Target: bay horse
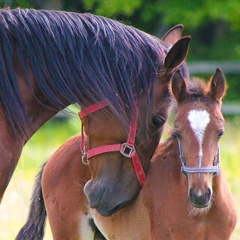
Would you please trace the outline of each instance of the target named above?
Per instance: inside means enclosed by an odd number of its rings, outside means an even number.
[[[167,88],[171,75],[184,59],[187,53],[187,46],[190,38],[180,41],[179,48],[172,52],[175,58],[168,56],[164,66],[164,61],[169,48],[181,32],[181,25],[165,36],[166,46],[159,40],[137,29],[103,17],[89,14],[81,14],[57,11],[26,9],[1,9],[0,14],[0,74],[1,78],[0,89],[0,99],[1,103],[0,112],[1,133],[0,148],[1,155],[0,168],[0,202],[17,164],[23,147],[32,135],[47,121],[70,104],[75,104],[86,110],[85,113],[89,113],[89,106],[96,103],[97,107],[104,106],[98,103],[105,103],[105,108],[84,118],[84,127],[88,136],[88,147],[97,147],[98,143],[106,144],[125,143],[131,120],[135,115],[136,135],[136,141],[133,141],[134,149],[138,154],[143,167],[142,172],[147,170],[149,163],[161,134],[161,128],[168,115],[170,99]],[[93,163],[89,164],[92,172],[99,179],[93,183],[100,188],[109,189],[105,182],[100,181],[101,177],[98,171],[105,175],[107,169],[97,169],[111,158],[112,162],[109,167],[116,172],[126,169],[125,174],[122,178],[112,176],[112,184],[119,183],[117,192],[113,191],[111,193],[117,200],[119,191],[123,192],[121,185],[128,185],[131,191],[123,193],[123,202],[113,203],[108,207],[116,210],[136,196],[141,187],[135,174],[128,157],[115,152],[92,157],[98,161],[98,167]],[[96,203],[96,197],[89,193],[89,199],[93,208]],[[149,139],[150,133],[155,129],[159,129],[158,133]],[[185,63],[180,68],[184,73],[188,74]],[[93,130],[92,124],[99,125],[98,131]],[[116,124],[120,126],[116,133],[112,129]],[[109,130],[115,133],[111,136],[107,134]],[[92,192],[89,185],[88,192]],[[157,102],[162,104],[156,106]],[[129,150],[128,145],[125,151]]]
[[[73,136],[59,148],[38,174],[36,181],[29,214],[27,222],[18,235],[17,240],[27,240],[43,239],[44,224],[47,213],[54,240],[89,240],[93,239],[130,240],[157,240],[162,239],[169,240],[226,240],[230,239],[237,221],[236,208],[228,185],[220,165],[220,146],[219,141],[224,131],[224,119],[221,111],[222,99],[226,90],[226,83],[224,75],[218,68],[208,84],[197,79],[187,82],[178,71],[173,76],[171,89],[177,104],[177,110],[175,116],[173,133],[167,140],[159,145],[152,159],[146,180],[136,200],[111,216],[105,217],[99,214],[95,209],[91,209],[83,190],[84,185],[91,175],[89,169],[81,163],[81,152],[79,148],[81,141],[81,135]],[[96,236],[97,229],[104,235]]]

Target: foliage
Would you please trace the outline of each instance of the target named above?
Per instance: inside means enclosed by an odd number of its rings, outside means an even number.
[[[116,15],[123,14],[129,16],[131,16],[136,9],[139,8],[142,1],[143,0],[128,1],[130,0],[113,0],[115,1],[109,0],[104,0],[100,1],[92,0],[86,0],[82,1],[84,2],[87,9],[94,9],[95,7],[95,13],[98,14],[111,17]]]
[[[58,9],[70,11],[85,12],[89,12],[113,18],[127,23],[154,35],[161,37],[171,27],[176,24],[181,23],[185,26],[184,35],[192,35],[190,51],[188,57],[188,62],[192,61],[207,60],[239,60],[240,56],[240,0],[234,0],[229,1],[221,0],[168,0],[150,0],[146,1],[142,0],[135,0],[131,1],[127,0],[50,0],[44,0],[40,1],[36,0],[0,0],[0,7],[24,7],[28,8],[32,7],[37,9],[41,8],[50,9]],[[232,94],[228,94],[227,99],[230,95],[232,100],[239,100],[239,76],[234,76],[229,84]]]
[[[156,19],[156,16],[160,16],[163,24],[168,25],[177,24],[180,18],[183,24],[187,25],[191,28],[196,28],[209,21],[222,21],[230,24],[231,28],[240,29],[240,20],[239,16],[240,10],[240,1],[236,0],[227,1],[223,0],[194,0],[196,1],[188,0],[172,0],[168,1],[162,0],[148,0],[150,1],[138,0],[131,1],[125,0],[114,0],[116,1],[108,0],[68,0],[50,1],[42,0],[44,1],[30,0],[0,0],[0,7],[28,7],[42,8],[50,6],[48,2],[51,2],[51,6],[61,8],[66,10],[73,9],[76,11],[88,11],[110,17],[113,17],[122,14],[128,17],[133,16],[135,12],[138,12],[142,21],[152,21]]]
[[[196,1],[188,0],[175,0],[171,1],[157,0],[154,5],[151,5],[151,10],[159,12],[163,17],[163,23],[169,25],[177,23],[180,18],[183,25],[187,25],[191,28],[195,28],[200,26],[210,21],[223,21],[230,24],[234,28],[240,28],[239,9],[240,11],[240,2],[237,0],[228,1],[222,0],[214,1],[216,0],[194,0]]]

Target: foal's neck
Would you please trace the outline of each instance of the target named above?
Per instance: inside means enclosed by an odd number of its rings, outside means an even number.
[[[151,162],[153,163],[156,161],[160,161],[166,158],[170,159],[168,158],[174,159],[174,164],[177,156],[178,160],[179,158],[179,152],[178,145],[176,137],[172,134],[168,139],[161,143],[159,145],[156,150]],[[180,159],[179,162],[180,164]]]

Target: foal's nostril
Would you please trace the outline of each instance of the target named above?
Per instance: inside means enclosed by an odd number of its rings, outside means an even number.
[[[206,191],[204,192],[198,191],[197,194],[194,188],[191,188],[190,191],[189,196],[192,203],[195,207],[200,207],[198,208],[205,207],[209,204],[211,198],[212,192],[210,188],[206,188]]]
[[[212,194],[212,190],[209,188],[206,189],[206,195],[205,193],[207,200],[208,198],[208,202],[210,199]]]
[[[190,190],[190,195],[189,193],[190,199],[193,199],[194,195],[194,189],[192,187]]]

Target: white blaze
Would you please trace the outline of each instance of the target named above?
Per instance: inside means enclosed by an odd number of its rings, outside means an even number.
[[[202,143],[205,131],[209,122],[210,122],[210,118],[209,113],[205,110],[191,110],[188,115],[188,119],[190,123],[191,128],[192,128],[195,135],[199,143],[199,167],[201,166],[201,162],[203,154],[202,151]]]

